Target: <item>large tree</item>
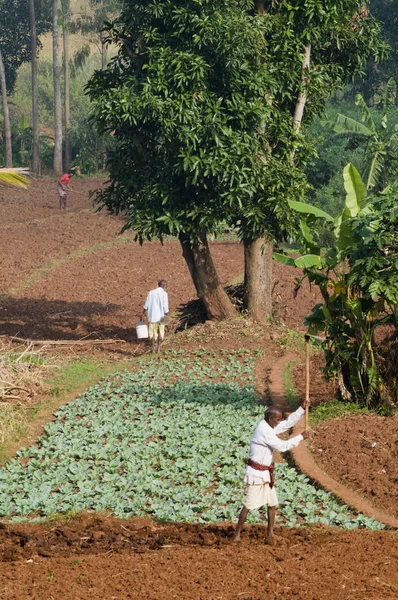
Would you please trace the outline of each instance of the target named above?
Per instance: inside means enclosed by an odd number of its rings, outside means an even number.
[[[226,0],[198,3],[193,0],[172,2],[126,0],[120,19],[112,29],[112,39],[121,49],[107,70],[96,73],[89,85],[90,96],[95,102],[95,115],[102,129],[114,133],[118,147],[109,155],[110,185],[100,195],[100,199],[114,212],[126,210],[128,226],[137,231],[140,241],[170,234],[178,235],[184,255],[199,297],[203,299],[211,318],[224,318],[233,315],[233,308],[218,279],[208,246],[207,235],[218,230],[222,220],[229,217],[237,205],[242,204],[265,184],[265,170],[262,162],[263,142],[257,132],[268,118],[271,109],[266,95],[272,86],[272,77],[264,66],[267,50],[264,38],[264,24],[246,12],[251,3],[244,0],[232,3]]]
[[[352,20],[360,4],[357,0],[318,0],[293,4],[283,0],[264,2],[216,0],[208,1],[125,0],[123,12],[111,31],[111,38],[121,49],[107,70],[94,76],[89,85],[89,93],[95,104],[94,114],[102,129],[113,132],[119,144],[110,158],[110,186],[98,196],[111,211],[126,210],[128,225],[136,230],[140,240],[161,237],[167,233],[178,234],[198,295],[204,300],[210,317],[225,318],[233,311],[218,281],[207,243],[207,234],[215,232],[224,221],[238,227],[245,247],[247,309],[256,320],[264,321],[271,311],[271,269],[272,241],[289,233],[292,223],[287,200],[301,198],[306,188],[302,169],[310,149],[299,129],[321,111],[328,95],[350,75],[357,73],[370,53],[379,51],[378,27],[367,14]]]

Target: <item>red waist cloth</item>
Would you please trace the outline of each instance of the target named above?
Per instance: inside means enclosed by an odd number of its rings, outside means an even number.
[[[251,467],[256,470],[263,471],[269,471],[270,477],[270,488],[272,489],[274,485],[274,463],[269,466],[263,465],[254,461],[249,458],[247,461],[247,465]]]

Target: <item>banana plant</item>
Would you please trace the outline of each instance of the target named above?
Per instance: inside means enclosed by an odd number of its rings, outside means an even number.
[[[392,133],[388,131],[388,114],[390,109],[395,103],[395,97],[397,92],[395,80],[391,78],[387,83],[384,92],[382,103],[382,113],[379,127],[377,127],[370,110],[361,94],[357,94],[355,104],[361,108],[361,122],[339,113],[336,118],[333,127],[336,134],[361,138],[366,142],[365,153],[365,165],[362,175],[366,182],[366,190],[379,190],[396,180],[396,166],[390,165],[398,159],[398,125],[394,126]]]
[[[344,400],[364,399],[368,405],[371,398],[379,383],[373,348],[374,331],[379,323],[377,309],[374,302],[364,297],[357,285],[350,285],[347,261],[347,250],[360,243],[361,239],[353,225],[353,220],[359,216],[371,214],[372,210],[365,185],[356,169],[351,163],[344,168],[343,174],[346,193],[345,205],[340,216],[335,219],[328,214],[314,206],[299,202],[290,202],[290,207],[300,216],[301,256],[293,258],[275,252],[274,258],[280,262],[302,269],[303,273],[296,283],[296,293],[305,279],[318,286],[324,303],[316,305],[304,322],[309,328],[309,333],[316,334],[321,331],[326,335],[325,340],[322,344],[326,360],[326,375],[337,379],[341,395]],[[332,247],[324,251],[316,239],[316,224],[321,224],[332,229],[336,243]]]
[[[297,213],[299,217],[302,256],[294,258],[278,253],[274,253],[274,257],[278,262],[304,269],[332,269],[341,262],[341,257],[346,249],[354,240],[356,233],[350,225],[350,219],[361,213],[367,213],[369,208],[366,188],[356,168],[350,162],[343,170],[344,185],[346,192],[345,204],[341,215],[335,218],[317,207],[303,202],[289,201],[290,208]],[[333,229],[336,246],[322,255],[322,248],[314,237],[314,227],[317,223]]]

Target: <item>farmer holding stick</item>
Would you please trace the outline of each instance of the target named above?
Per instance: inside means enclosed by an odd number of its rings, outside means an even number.
[[[276,509],[278,502],[277,496],[274,486],[274,473],[273,454],[274,450],[285,452],[299,445],[302,440],[309,438],[309,431],[305,430],[302,434],[296,436],[286,441],[281,440],[277,436],[293,427],[308,412],[309,400],[305,399],[300,407],[285,420],[282,420],[282,412],[277,406],[269,406],[265,412],[264,418],[257,426],[251,439],[245,476],[246,492],[244,502],[234,534],[233,541],[238,541],[249,511],[266,505],[268,509],[268,522],[266,542],[271,544],[275,543],[274,525]]]
[[[67,201],[67,189],[73,191],[69,184],[74,174],[75,173],[71,170],[67,173],[63,174],[58,181],[57,185],[57,189],[59,197],[59,207],[62,211],[62,209],[66,209]]]

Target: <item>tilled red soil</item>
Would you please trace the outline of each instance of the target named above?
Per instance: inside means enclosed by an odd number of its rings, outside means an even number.
[[[112,518],[82,517],[75,520],[38,526],[7,526],[0,531],[0,597],[8,600],[43,599],[77,600],[108,599],[167,600],[174,598],[185,600],[261,600],[265,599],[330,600],[337,598],[352,600],[379,600],[396,598],[398,593],[397,553],[396,536],[393,532],[347,531],[325,528],[281,529],[277,546],[264,545],[264,528],[257,526],[247,527],[239,544],[231,543],[233,526],[161,525],[142,519],[119,521]]]
[[[73,182],[75,193],[68,194],[68,210],[59,211],[55,180],[33,180],[29,190],[0,188],[0,270],[2,275],[0,285],[0,333],[34,339],[79,339],[88,335],[101,338],[112,337],[135,342],[135,329],[147,292],[154,287],[160,278],[168,279],[171,310],[176,309],[181,304],[195,298],[195,291],[178,242],[166,242],[163,246],[156,241],[140,246],[132,241],[132,234],[123,235],[132,242],[117,243],[116,238],[123,225],[123,220],[94,210],[88,197],[89,191],[101,185],[101,181],[90,179],[84,180],[78,179]],[[303,318],[316,301],[316,294],[304,285],[297,300],[293,298],[294,281],[299,272],[275,263],[274,268],[275,292],[275,312],[279,321],[291,329],[301,329]],[[225,284],[243,274],[243,250],[239,243],[217,243],[212,243],[212,251],[221,281]]]
[[[264,530],[260,527],[247,527],[239,545],[230,544],[232,525],[208,527],[188,525],[156,525],[143,520],[118,521],[110,517],[82,519],[38,525],[7,525],[0,529],[0,598],[19,600],[152,599],[254,600],[289,598],[312,600],[343,598],[354,600],[379,600],[398,597],[396,564],[397,554],[396,536],[393,532],[347,531],[324,528],[280,529],[281,538],[276,548],[263,545]],[[77,193],[70,195],[67,212],[59,212],[55,180],[35,180],[28,191],[0,188],[0,334],[40,339],[79,339],[85,336],[122,338],[128,341],[126,353],[134,352],[137,347],[134,330],[146,293],[160,277],[168,278],[171,310],[196,296],[177,242],[145,243],[143,247],[129,242],[115,245],[114,240],[122,225],[121,219],[93,212],[87,193],[101,183],[94,180],[76,180],[73,185]],[[313,438],[314,452],[325,457],[324,468],[365,495],[369,493],[380,506],[392,495],[392,487],[383,487],[384,475],[396,483],[396,472],[387,455],[396,449],[396,420],[356,418],[329,424]],[[303,318],[318,300],[314,290],[304,287],[295,301],[292,294],[297,271],[276,264],[274,268],[275,290],[275,313],[280,324],[276,331],[266,330],[262,339],[264,354],[260,384],[265,385],[268,370],[284,348],[284,327],[301,330]],[[243,252],[239,244],[216,244],[211,246],[221,279],[225,284],[243,273]],[[261,338],[251,339],[251,330],[242,322],[237,336],[228,341],[228,328],[216,340],[212,332],[217,325],[208,324],[198,329],[201,342],[220,347],[258,345]],[[323,400],[334,391],[324,386],[315,359],[312,363],[312,397]],[[380,467],[388,472],[373,478]]]
[[[318,425],[315,429],[310,446],[317,463],[334,478],[365,497],[377,506],[386,510],[393,515],[398,516],[398,414],[392,417],[384,417],[373,415],[356,415],[330,421]]]

